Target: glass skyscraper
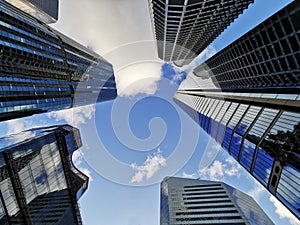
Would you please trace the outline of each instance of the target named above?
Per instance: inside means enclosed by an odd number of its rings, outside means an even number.
[[[299,148],[300,144],[300,115],[299,111],[300,101],[300,95],[286,94],[279,94],[273,95],[261,93],[248,93],[192,92],[182,92],[175,95],[176,102],[213,138],[255,178],[299,218],[300,218],[300,156]]]
[[[177,103],[214,139],[256,179],[291,211],[300,220],[300,153],[299,149],[300,143],[300,116],[299,73],[300,69],[299,52],[299,19],[300,2],[294,1],[219,52],[195,69],[190,78],[196,80],[198,84],[212,78],[215,88],[201,89],[194,86],[190,88],[187,85],[178,92],[175,97]]]
[[[72,162],[72,156],[73,152],[82,146],[79,130],[69,125],[56,126],[40,128],[24,131],[18,134],[8,136],[0,139],[0,224],[7,225],[81,225],[82,223],[77,201],[87,189],[88,183],[88,177],[75,168]]]
[[[294,1],[264,21],[206,61],[193,70],[198,79],[205,78],[203,79],[211,78],[215,85],[225,91],[238,91],[247,89],[252,92],[258,89],[264,88],[264,91],[276,93],[284,91],[290,93],[299,93],[300,81],[299,68],[300,70],[300,15],[300,1]]]
[[[209,0],[149,0],[149,8],[152,19],[154,35],[157,42],[158,55],[161,60],[174,62],[178,66],[187,65],[198,55],[218,36],[246,9],[253,0],[239,0],[233,1],[227,0],[223,1]]]
[[[99,55],[62,34],[35,18],[27,14],[4,1],[0,1],[0,113],[0,121],[22,117],[38,113],[69,108],[76,106],[81,106],[115,98],[117,94],[112,65]]]
[[[261,224],[268,225],[272,225],[273,223],[259,206],[253,199],[253,198],[234,188],[224,183],[220,182],[172,177],[166,177],[161,184],[161,194],[160,225],[178,225],[201,224],[226,225],[230,224],[241,225],[256,225]]]

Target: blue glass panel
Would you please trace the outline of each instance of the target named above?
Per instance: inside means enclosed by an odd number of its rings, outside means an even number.
[[[274,160],[271,156],[260,148],[259,147],[258,151],[254,167],[254,169],[253,173],[256,178],[266,187],[267,187],[271,171],[273,166]]]
[[[237,126],[236,131],[236,132],[242,135],[244,135],[246,132],[249,126],[247,124],[243,124],[243,121]]]
[[[199,120],[199,125],[201,126],[202,121],[203,119],[203,114],[202,114],[198,112]]]
[[[230,149],[230,153],[234,158],[238,160],[238,158],[240,150],[242,139],[243,138],[239,135],[235,133],[234,133],[231,146]]]
[[[78,201],[83,194],[83,187],[79,187],[81,188],[77,191],[76,196],[76,200]]]
[[[298,216],[298,219],[300,216],[300,188],[299,190],[300,184],[300,172],[289,166],[285,166],[282,171],[282,173],[279,182],[276,195],[286,206]]]
[[[251,168],[251,166],[253,159],[254,154],[256,145],[252,143],[245,139],[242,147],[242,151],[240,159],[240,162],[249,172]]]
[[[35,183],[39,185],[43,185],[47,182],[48,174],[47,176],[46,172],[42,172],[40,175],[35,178]]]
[[[225,133],[223,145],[224,148],[229,151],[230,149],[230,143],[232,136],[233,130],[231,128],[227,127],[225,131]]]
[[[211,118],[207,117],[206,126],[206,130],[208,134],[211,134],[211,127],[213,122],[213,118],[212,120]]]
[[[205,131],[205,124],[207,120],[207,117],[204,115],[202,115],[202,120],[200,121],[200,125]]]
[[[66,143],[69,154],[71,154],[76,150],[75,141],[73,135],[74,134],[69,133],[71,134],[66,135],[65,138]]]

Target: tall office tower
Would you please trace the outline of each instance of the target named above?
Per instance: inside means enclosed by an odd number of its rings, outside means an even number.
[[[220,182],[172,177],[166,177],[161,184],[161,198],[160,225],[173,225],[204,224],[223,225],[227,224],[246,225],[256,225],[260,224],[269,225],[273,224],[273,223],[259,206],[253,199],[253,198],[234,188],[224,183]]]
[[[157,44],[158,54],[159,58],[165,61],[172,61],[178,66],[187,65],[198,55],[221,33],[244,11],[254,0],[238,0],[234,1],[226,0],[222,1],[212,0],[149,0],[150,13],[152,17],[153,29]]]
[[[175,95],[176,102],[213,138],[256,179],[290,210],[299,220],[300,216],[300,153],[299,149],[300,143],[300,94],[278,94],[252,93],[216,92],[212,91],[208,92],[182,91]]]
[[[300,9],[300,1],[294,1],[287,6],[267,19],[206,61],[194,69],[194,74],[201,78],[211,78],[215,85],[226,91],[238,91],[241,89],[250,89],[252,90],[264,88],[264,90],[269,89],[269,92],[277,93],[280,89],[295,93],[299,93],[300,79],[299,73],[300,67]]]
[[[117,94],[112,65],[96,53],[72,40],[33,17],[27,14],[4,1],[0,1],[0,101],[0,121],[26,116],[38,113],[69,108],[76,106],[81,106],[115,98]]]
[[[58,14],[59,2],[58,0],[4,0],[25,12],[45,23],[48,24],[56,22],[58,18]]]
[[[88,183],[88,177],[74,167],[72,161],[72,155],[75,150],[82,146],[79,130],[69,125],[61,125],[61,126],[32,129],[0,139],[0,224],[5,225],[78,225],[82,224],[82,222],[77,201],[87,189]]]

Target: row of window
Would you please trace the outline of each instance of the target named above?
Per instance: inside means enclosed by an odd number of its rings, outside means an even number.
[[[300,83],[299,77],[295,74],[291,74],[286,72],[298,71],[300,63],[299,58],[300,54],[299,49],[299,36],[297,33],[300,28],[297,27],[294,18],[297,13],[288,11],[284,9],[274,15],[240,38],[205,62],[209,66],[209,70],[218,81],[218,83],[222,88],[239,87],[254,87],[275,85],[279,86],[290,85],[295,85]],[[202,64],[193,71],[199,74],[206,72]],[[259,82],[248,80],[249,77],[257,77]],[[243,77],[244,81],[240,81]]]
[[[52,46],[58,49],[60,49],[62,48],[58,45],[49,41],[44,38],[39,37],[31,33],[27,32],[26,31],[16,27],[3,21],[0,21],[0,25],[22,34],[39,41]]]
[[[62,58],[56,57],[52,55],[46,54],[43,52],[42,52],[35,50],[30,49],[23,46],[21,46],[11,43],[1,40],[0,39],[0,44],[4,46],[8,46],[7,47],[16,49],[27,52],[32,54],[37,55],[54,60],[59,62],[63,62],[64,60]]]
[[[291,187],[299,187],[300,183],[300,174],[299,170],[300,154],[298,148],[300,140],[296,139],[300,129],[300,114],[290,112],[258,107],[235,103],[226,103],[225,101],[201,97],[193,97],[194,107],[198,112],[200,126],[208,133],[220,143],[247,170],[268,189],[274,186],[275,190],[278,184],[276,194],[282,197],[281,201],[292,210],[300,208],[300,198],[295,196],[300,196],[300,191]],[[279,166],[274,166],[275,161],[280,162]],[[289,175],[285,175],[285,171],[289,171]],[[224,107],[226,110],[219,110]],[[217,114],[212,112],[218,111]]]
[[[20,101],[4,102],[0,102],[0,114],[2,113],[15,112],[21,111],[36,110],[38,109],[43,110],[48,110],[63,109],[70,108],[72,105],[72,99],[70,98],[50,98],[52,99],[48,99],[28,100]]]

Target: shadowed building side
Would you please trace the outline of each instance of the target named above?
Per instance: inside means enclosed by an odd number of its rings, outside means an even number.
[[[82,223],[77,201],[87,189],[88,183],[88,177],[74,167],[72,161],[72,156],[73,152],[82,146],[79,130],[69,125],[39,128],[29,130],[0,139],[0,223],[4,225],[59,225],[72,224],[81,225]]]
[[[294,1],[270,17],[248,32],[228,46],[194,69],[195,78],[202,79],[211,78],[217,87],[220,87],[222,90],[239,92],[239,89],[245,89],[249,92],[264,88],[268,88],[269,92],[276,93],[280,92],[278,88],[283,89],[287,89],[291,93],[299,93],[300,81],[300,77],[299,73],[300,69],[300,27],[299,23],[300,17],[300,1]]]
[[[115,98],[117,94],[112,65],[99,55],[48,26],[37,19],[27,14],[4,1],[0,1],[0,6],[0,78],[0,121],[27,116],[37,113],[45,112],[70,108],[74,106],[81,106]]]
[[[273,223],[259,206],[253,199],[253,198],[234,188],[224,183],[219,182],[195,179],[191,179],[172,177],[166,177],[161,184],[161,198],[160,225],[167,225],[210,224],[214,225],[218,224],[223,225],[227,224],[246,225],[255,225],[260,224],[269,225],[273,225]]]
[[[158,56],[161,60],[174,62],[178,66],[187,65],[198,55],[236,19],[254,0],[240,0],[234,1],[226,0],[222,1],[212,0],[149,0],[149,6],[150,14],[153,26],[154,36],[157,42]]]

